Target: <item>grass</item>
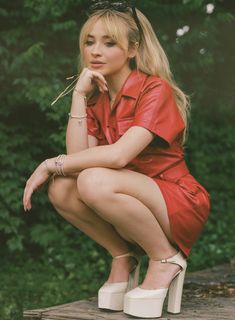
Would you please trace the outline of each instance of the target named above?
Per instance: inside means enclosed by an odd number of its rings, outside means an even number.
[[[0,308],[1,320],[22,320],[23,309],[33,309],[55,305],[70,302],[92,296],[96,291],[99,285],[99,281],[95,280],[93,284],[88,287],[83,281],[79,282],[79,276],[70,277],[72,276],[65,273],[63,269],[50,265],[47,261],[41,261],[25,260],[19,259],[16,265],[16,261],[14,258],[14,262],[10,261],[2,261],[0,269],[0,281],[1,285],[0,290]]]

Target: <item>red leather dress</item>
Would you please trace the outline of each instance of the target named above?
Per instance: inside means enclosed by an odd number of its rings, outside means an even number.
[[[172,90],[168,83],[156,76],[149,76],[137,70],[131,72],[117,96],[111,112],[110,107],[108,94],[104,93],[92,98],[88,101],[88,134],[97,137],[99,145],[111,144],[115,142],[132,126],[140,126],[146,128],[156,135],[152,143],[148,146],[133,160],[125,168],[145,174],[153,179],[158,185],[164,197],[167,207],[172,233],[175,241],[184,254],[188,256],[194,243],[200,234],[207,219],[210,206],[209,195],[203,186],[201,186],[189,172],[183,157],[183,149],[180,143],[185,126],[180,114],[173,95]]]

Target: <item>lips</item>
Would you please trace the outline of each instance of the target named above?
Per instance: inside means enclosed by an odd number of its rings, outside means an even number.
[[[105,64],[101,61],[92,61],[89,63],[94,64]]]
[[[102,68],[104,65],[104,63],[99,61],[91,61],[90,64],[91,67],[95,69],[95,68],[99,69],[97,68]]]

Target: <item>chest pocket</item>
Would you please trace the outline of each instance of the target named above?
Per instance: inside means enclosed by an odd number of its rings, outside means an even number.
[[[131,118],[127,118],[118,120],[117,123],[117,136],[119,137],[121,136],[131,127],[134,120],[132,117]]]

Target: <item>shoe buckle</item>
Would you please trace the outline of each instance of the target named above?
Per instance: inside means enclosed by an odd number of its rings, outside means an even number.
[[[167,259],[163,259],[162,258],[161,263],[168,263],[168,260]]]

